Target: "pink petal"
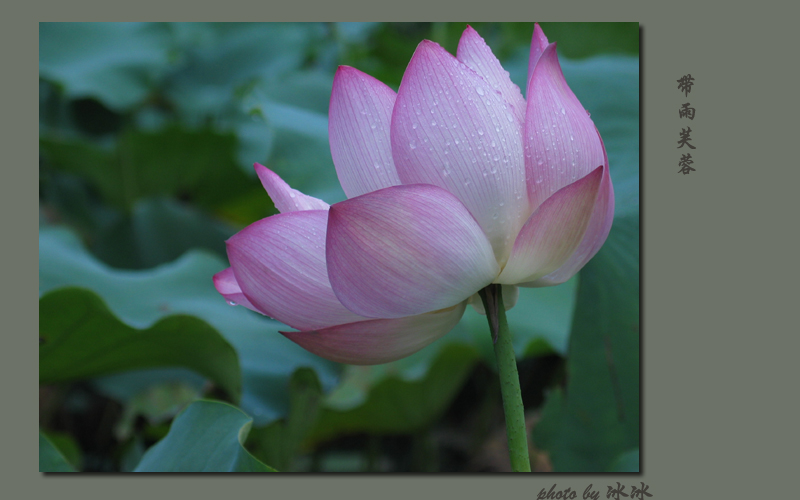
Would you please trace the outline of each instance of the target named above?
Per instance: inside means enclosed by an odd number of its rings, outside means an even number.
[[[526,164],[529,194],[532,208],[536,208],[558,190],[585,176],[605,162],[603,148],[595,127],[587,113],[565,81],[558,60],[555,44],[550,44],[544,51],[536,66],[528,86],[528,103],[525,127],[526,151]]]
[[[577,249],[567,261],[555,271],[533,282],[520,284],[522,286],[528,286],[535,287],[555,285],[565,282],[575,274],[599,251],[609,234],[614,215],[614,192],[608,168],[608,160],[604,147],[605,166],[597,200],[590,221],[583,239]]]
[[[524,122],[526,105],[518,86],[511,82],[508,72],[504,70],[502,66],[482,37],[469,24],[460,39],[457,51],[457,59],[465,64],[483,78],[491,88],[500,93],[506,103],[513,107],[514,114],[520,124]]]
[[[330,211],[327,240],[328,273],[334,292],[345,307],[360,315],[375,318],[395,318],[414,315],[449,307],[464,300],[491,282],[500,271],[488,241],[475,221],[463,205],[450,193],[432,185],[404,185],[387,188],[333,205]]]
[[[346,194],[350,198],[379,189],[400,184],[391,153],[390,136],[390,122],[396,95],[392,89],[374,78],[352,67],[340,66],[335,75],[329,111],[329,133],[331,153],[341,185]]]
[[[280,332],[285,336],[307,350],[322,357],[336,362],[360,365],[380,364],[400,359],[420,350],[447,333],[457,324],[464,312],[466,303],[462,302],[450,308],[424,314],[395,319],[379,319],[337,326],[317,331],[297,332]]]
[[[520,126],[512,110],[499,93],[492,90],[486,81],[435,43],[424,41],[419,44],[402,80],[392,118],[392,152],[400,179],[405,184],[421,183],[439,186],[454,194],[473,215],[491,243],[498,260],[504,263],[513,242],[509,235],[515,235],[530,213],[526,196],[524,162]]]
[[[583,239],[593,213],[601,183],[604,176],[605,166],[600,166],[587,176],[561,189],[542,204],[532,215],[520,232],[516,240],[509,260],[496,282],[506,284],[515,284],[532,282],[556,270],[566,262],[575,251]]]
[[[516,305],[519,297],[519,288],[514,285],[502,285],[502,296],[505,310],[508,311]],[[479,294],[475,294],[469,298],[468,302],[476,312],[482,315],[486,314],[483,302]]]
[[[236,305],[240,305],[257,312],[260,312],[249,301],[244,295],[236,279],[232,268],[230,267],[214,275],[213,280],[216,290],[228,301]]]
[[[263,219],[245,228],[227,241],[227,251],[236,279],[242,291],[252,305],[260,311],[296,329],[305,330],[316,329],[363,320],[364,318],[350,312],[340,303],[331,289],[326,270],[325,243],[328,211],[309,210],[284,213]]]
[[[284,213],[296,211],[313,210],[327,210],[330,206],[323,201],[313,197],[304,194],[297,190],[293,189],[275,173],[259,163],[255,163],[254,167],[263,185],[279,212]]]
[[[548,40],[538,23],[535,23],[530,52],[529,61],[528,76],[527,81],[529,82],[539,59],[546,48],[549,44]]]

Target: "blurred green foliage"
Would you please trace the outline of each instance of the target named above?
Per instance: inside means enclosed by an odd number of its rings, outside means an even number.
[[[277,333],[286,326],[242,308],[228,306],[212,286],[211,275],[227,267],[224,240],[246,225],[276,212],[251,168],[254,161],[268,166],[295,188],[331,203],[345,199],[337,180],[327,141],[327,109],[336,66],[351,65],[397,88],[417,44],[427,37],[454,53],[465,23],[40,23],[40,470],[267,470],[266,463],[281,470],[467,471],[480,469],[502,417],[493,378],[494,357],[485,318],[470,309],[454,331],[417,354],[393,363],[372,367],[341,367],[304,351]],[[549,39],[557,43],[566,80],[595,120],[608,150],[617,203],[615,223],[609,242],[579,277],[552,289],[522,289],[518,305],[509,312],[528,412],[543,417],[532,438],[556,471],[632,470],[638,462],[639,431],[638,288],[639,29],[637,23],[541,23]],[[518,85],[525,80],[532,23],[470,23],[486,40]],[[228,402],[190,403],[199,396]]]

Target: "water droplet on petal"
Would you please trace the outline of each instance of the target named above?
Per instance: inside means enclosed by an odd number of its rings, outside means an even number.
[[[484,90],[480,87],[476,87],[476,92],[481,96],[485,95],[484,94]]]
[[[413,141],[409,143],[409,147],[413,150],[414,149],[416,149],[416,145]]]
[[[231,306],[237,306],[238,304],[236,302],[232,301],[228,301],[228,304]]]
[[[560,109],[562,115],[565,115],[566,114],[565,109],[566,108],[561,107],[561,111]]]

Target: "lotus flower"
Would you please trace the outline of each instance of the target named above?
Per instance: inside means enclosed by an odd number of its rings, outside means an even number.
[[[420,42],[407,68],[398,92],[355,68],[340,66],[335,76],[329,110],[329,135],[332,158],[347,200],[331,205],[293,189],[270,170],[256,163],[257,175],[280,213],[251,224],[226,242],[231,267],[214,276],[215,287],[228,300],[274,318],[299,331],[281,333],[310,352],[335,361],[353,364],[378,364],[408,356],[451,331],[480,289],[492,283],[506,285],[507,307],[513,303],[517,286],[536,287],[560,284],[578,272],[601,247],[610,229],[615,205],[604,146],[592,120],[564,80],[555,49],[536,24],[531,47],[525,100],[480,35],[468,25],[460,40],[456,58],[432,41]]]

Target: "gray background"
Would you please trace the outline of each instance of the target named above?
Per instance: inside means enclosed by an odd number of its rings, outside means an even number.
[[[540,489],[573,487],[580,497],[590,482],[604,499],[607,485],[647,483],[653,500],[687,498],[792,498],[798,435],[796,424],[798,327],[795,320],[797,264],[798,116],[794,15],[763,1],[747,8],[676,1],[645,5],[641,2],[606,2],[536,3],[518,0],[477,3],[406,0],[391,4],[371,2],[300,3],[230,2],[207,4],[147,0],[111,8],[107,2],[36,2],[3,16],[4,115],[15,127],[5,126],[3,202],[3,223],[14,235],[3,247],[6,274],[3,313],[9,319],[3,337],[3,490],[10,490],[9,498],[166,498],[170,497],[229,498],[241,495],[256,498],[497,498],[501,496],[535,499]],[[642,329],[642,475],[433,476],[133,476],[117,475],[45,476],[37,470],[35,415],[37,288],[33,280],[38,264],[35,250],[37,118],[35,114],[38,29],[39,20],[240,20],[417,21],[422,20],[639,21],[641,26]],[[688,100],[698,110],[691,125],[695,173],[678,175],[678,132],[688,121],[678,119],[677,107]],[[676,79],[689,72],[697,79],[688,99],[678,92]]]

